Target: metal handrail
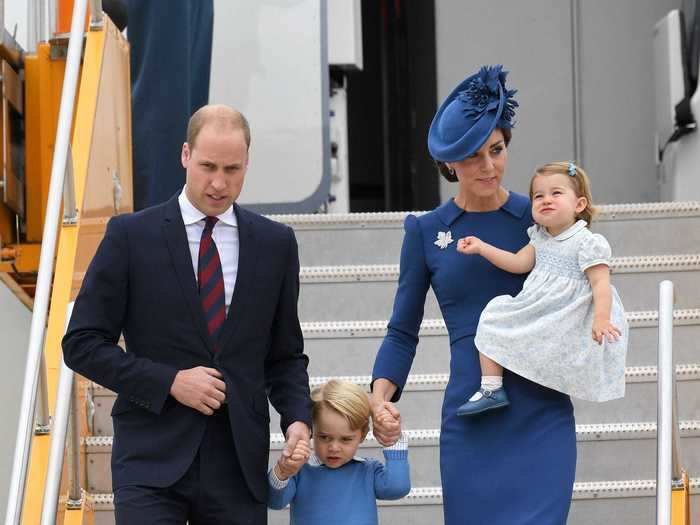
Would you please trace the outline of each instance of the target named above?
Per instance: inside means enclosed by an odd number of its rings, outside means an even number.
[[[71,412],[77,401],[75,392],[74,372],[66,366],[62,358],[55,409],[53,431],[51,442],[44,495],[42,506],[41,525],[53,525],[56,519],[56,515],[66,440]],[[72,498],[74,489],[73,485],[77,482],[78,486],[78,499],[80,499],[79,472],[79,463],[71,458],[72,463],[68,472],[71,486],[71,494],[69,494],[69,502]],[[67,306],[66,323],[66,329],[70,319],[74,303],[72,302]],[[79,435],[74,430],[71,434],[71,443],[79,439]],[[79,450],[79,442],[73,449]],[[73,415],[72,419],[77,422],[77,418]]]
[[[677,394],[672,340],[673,330],[673,314],[674,290],[672,281],[662,281],[659,286],[659,300],[658,373],[657,436],[657,472],[656,489],[657,525],[671,525],[671,493],[675,484],[682,483],[682,472],[680,467],[679,450],[679,437],[677,407]]]
[[[19,420],[5,521],[6,525],[16,525],[20,521],[24,496],[31,438],[32,417],[36,400],[38,375],[43,349],[43,344],[47,318],[62,199],[62,193],[69,145],[82,51],[84,22],[87,8],[87,0],[74,0],[71,28],[58,120],[49,191],[43,233],[38,275],[31,326]]]

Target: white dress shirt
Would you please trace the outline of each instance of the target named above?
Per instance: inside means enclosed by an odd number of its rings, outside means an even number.
[[[222,267],[225,291],[225,302],[227,315],[236,283],[240,245],[237,218],[231,205],[224,213],[217,216],[219,220],[215,225],[212,232],[212,236],[217,248]],[[198,261],[200,240],[204,229],[206,216],[191,203],[186,194],[184,187],[178,199],[181,212],[186,231],[192,262],[195,279],[198,280]]]

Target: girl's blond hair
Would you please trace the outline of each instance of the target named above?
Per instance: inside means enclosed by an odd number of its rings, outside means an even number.
[[[532,178],[530,183],[529,194],[531,201],[533,198],[533,184],[536,177],[559,174],[564,175],[570,180],[571,185],[577,197],[583,197],[587,200],[587,204],[586,208],[576,215],[576,219],[583,219],[590,225],[597,213],[596,209],[593,204],[590,187],[590,182],[588,177],[584,170],[579,166],[568,161],[559,161],[555,162],[551,162],[539,167],[535,170],[535,174]],[[569,164],[573,164],[575,173],[573,176],[569,174]]]
[[[343,416],[352,430],[361,430],[364,437],[369,429],[370,408],[368,394],[359,386],[350,382],[338,380],[331,380],[314,389],[310,395],[313,402],[312,417],[315,423],[322,409],[330,409]]]

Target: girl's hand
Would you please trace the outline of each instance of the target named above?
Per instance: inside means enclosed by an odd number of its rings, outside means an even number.
[[[279,480],[283,481],[295,475],[307,461],[310,456],[310,449],[308,441],[303,440],[299,440],[296,445],[290,456],[286,457],[284,455],[280,456],[275,466],[275,474]]]
[[[482,248],[484,244],[480,239],[474,236],[469,236],[459,239],[457,246],[457,251],[464,254],[480,254]]]
[[[608,319],[600,320],[594,319],[592,330],[592,337],[600,346],[603,342],[605,337],[610,342],[616,342],[622,334],[620,330]]]

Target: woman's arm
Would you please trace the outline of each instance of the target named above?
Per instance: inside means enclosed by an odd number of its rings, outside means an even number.
[[[592,329],[592,338],[601,345],[605,336],[611,341],[616,341],[621,335],[620,330],[611,323],[610,316],[612,297],[609,267],[605,264],[598,264],[584,270],[591,284],[594,307],[594,317]]]
[[[467,254],[476,254],[480,255],[499,268],[505,271],[516,274],[522,274],[531,271],[535,263],[535,249],[530,243],[516,253],[512,253],[495,247],[473,236],[469,236],[458,240],[457,249],[460,253]]]

